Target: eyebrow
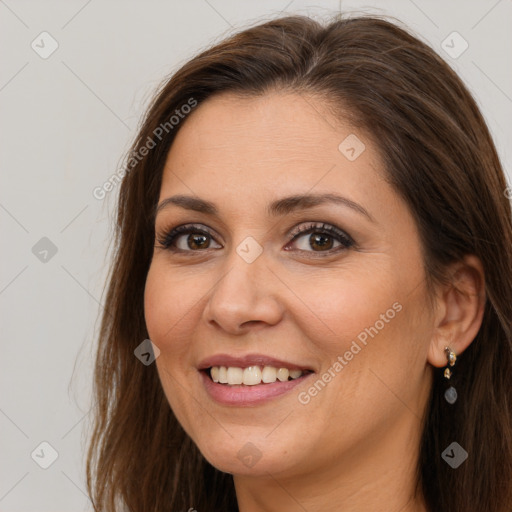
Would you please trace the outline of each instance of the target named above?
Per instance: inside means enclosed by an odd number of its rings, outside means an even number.
[[[376,222],[372,215],[361,205],[345,197],[329,193],[322,194],[305,194],[288,196],[274,201],[268,205],[267,210],[268,215],[274,217],[282,216],[298,210],[303,210],[330,203],[343,205],[366,217],[373,222]],[[218,216],[219,211],[215,204],[209,201],[192,196],[182,195],[174,195],[161,201],[156,208],[155,215],[164,209],[172,205],[213,216]]]

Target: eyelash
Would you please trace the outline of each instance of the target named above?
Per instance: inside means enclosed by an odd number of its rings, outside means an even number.
[[[317,257],[329,256],[333,254],[352,247],[355,243],[352,238],[340,229],[328,224],[322,223],[310,223],[305,226],[299,226],[293,229],[289,234],[292,238],[290,243],[307,234],[317,233],[326,234],[336,239],[342,245],[327,251],[309,251],[298,249],[299,252],[313,253]],[[213,235],[209,230],[200,228],[193,224],[185,224],[177,227],[157,237],[157,241],[161,244],[161,247],[175,253],[192,253],[203,252],[209,249],[188,250],[179,249],[171,246],[179,236],[185,234],[198,234],[208,236],[214,239]]]

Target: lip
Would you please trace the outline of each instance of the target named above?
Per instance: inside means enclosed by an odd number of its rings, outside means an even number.
[[[260,384],[251,386],[241,385],[231,386],[213,382],[205,369],[198,372],[201,377],[207,393],[213,400],[222,405],[237,407],[248,407],[266,403],[278,397],[291,392],[295,388],[303,383],[312,376],[316,373],[307,373],[296,379],[283,382],[277,381],[274,383]]]
[[[237,357],[229,354],[216,354],[201,361],[198,366],[198,370],[205,370],[213,366],[220,366],[246,368],[250,366],[272,366],[278,368],[286,368],[290,370],[298,369],[299,370],[309,370],[313,372],[316,371],[309,366],[291,362],[260,354],[245,354],[247,355]]]

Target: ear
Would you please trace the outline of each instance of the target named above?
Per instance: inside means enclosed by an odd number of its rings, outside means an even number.
[[[448,364],[444,350],[447,345],[457,355],[462,354],[475,338],[480,328],[482,322],[486,300],[485,287],[485,274],[480,260],[476,256],[468,255],[461,260],[450,266],[448,270],[450,279],[449,284],[441,285],[437,291],[437,308],[435,318],[434,333],[428,351],[428,360],[434,367],[442,367]]]

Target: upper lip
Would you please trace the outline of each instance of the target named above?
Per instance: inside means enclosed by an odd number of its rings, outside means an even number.
[[[204,370],[214,366],[236,367],[243,368],[251,366],[273,366],[271,367],[314,371],[308,365],[304,365],[299,363],[295,363],[260,354],[247,354],[239,357],[227,354],[216,354],[202,360],[198,366],[198,370]]]

